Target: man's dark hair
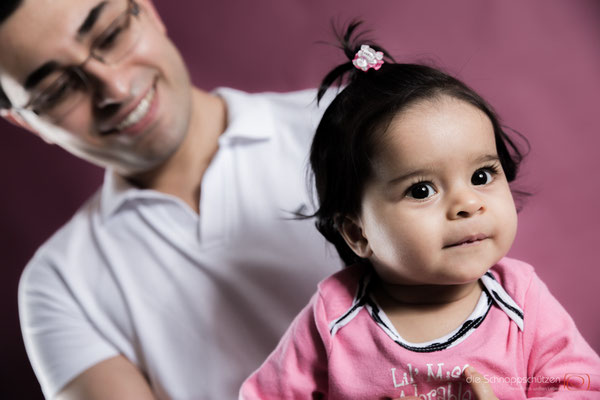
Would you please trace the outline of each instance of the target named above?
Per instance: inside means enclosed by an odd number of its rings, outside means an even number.
[[[0,24],[2,24],[7,18],[11,16],[14,11],[22,4],[22,0],[1,0],[0,5]],[[0,85],[0,109],[6,109],[11,107],[11,103],[4,92]]]
[[[354,216],[359,212],[363,190],[372,170],[372,156],[395,115],[420,101],[449,96],[472,105],[483,112],[490,120],[493,128],[499,160],[508,181],[514,181],[524,154],[503,128],[498,117],[490,105],[473,90],[459,80],[437,69],[425,65],[395,63],[384,49],[371,42],[366,42],[373,48],[384,53],[388,60],[377,70],[361,71],[354,67],[351,60],[364,42],[357,44],[362,35],[352,35],[361,22],[352,22],[343,34],[338,34],[339,46],[345,53],[349,61],[333,69],[323,80],[318,96],[319,101],[332,83],[346,79],[347,85],[337,96],[326,110],[316,131],[311,149],[310,161],[320,208],[315,213],[317,229],[333,244],[347,265],[368,262],[356,255],[346,243],[338,230],[343,216]],[[513,130],[528,144],[525,138]]]

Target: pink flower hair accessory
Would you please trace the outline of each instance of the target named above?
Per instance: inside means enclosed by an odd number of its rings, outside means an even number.
[[[371,68],[378,70],[384,62],[383,59],[383,52],[379,51],[376,51],[367,45],[361,45],[360,50],[356,54],[352,62],[355,67],[363,71],[367,71]]]

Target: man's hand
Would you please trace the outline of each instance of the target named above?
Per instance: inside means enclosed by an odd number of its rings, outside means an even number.
[[[473,367],[469,365],[464,371],[463,376],[467,382],[470,386],[474,394],[474,400],[498,400],[498,399],[493,392],[491,386],[483,376]],[[405,397],[395,400],[420,400],[419,397],[413,396]]]

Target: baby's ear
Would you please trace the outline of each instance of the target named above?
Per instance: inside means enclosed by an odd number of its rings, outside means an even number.
[[[372,255],[372,251],[369,245],[367,237],[364,234],[360,220],[356,218],[347,216],[339,217],[338,225],[340,233],[348,245],[354,252],[358,256],[362,258],[367,258]]]

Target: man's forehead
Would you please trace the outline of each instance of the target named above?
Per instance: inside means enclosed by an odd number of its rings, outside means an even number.
[[[25,20],[42,21],[46,21],[51,25],[58,26],[62,23],[70,22],[69,19],[79,16],[83,18],[96,6],[101,3],[112,3],[116,0],[23,0],[18,7],[6,21],[17,20],[21,22],[25,22]]]

